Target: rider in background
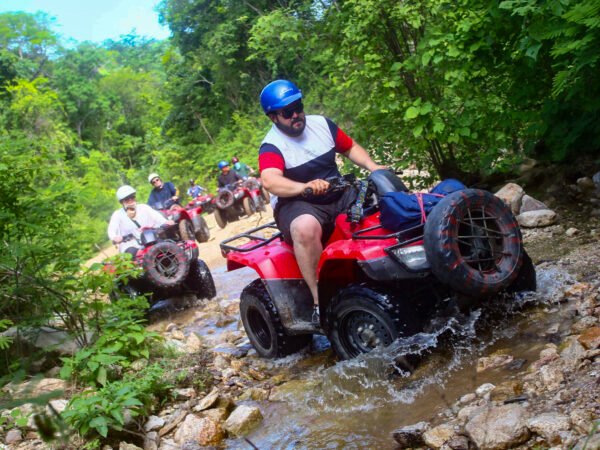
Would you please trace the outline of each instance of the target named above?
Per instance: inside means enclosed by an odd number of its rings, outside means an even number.
[[[189,181],[190,185],[187,192],[188,196],[192,197],[194,199],[200,195],[200,194],[204,189],[204,188],[196,184],[194,179],[190,179]]]
[[[119,246],[119,252],[123,253],[126,252],[135,256],[140,247],[138,243],[135,239],[124,241],[124,237],[131,234],[138,238],[140,237],[140,229],[144,227],[149,228],[155,228],[164,225],[174,225],[173,221],[165,219],[160,213],[149,206],[145,204],[138,204],[136,200],[136,191],[132,186],[124,185],[117,189],[116,196],[122,207],[115,211],[112,215],[107,230],[109,238],[113,243]]]
[[[163,183],[160,177],[157,173],[151,173],[148,177],[148,181],[153,187],[148,199],[148,205],[157,210],[168,209],[179,202],[178,191],[172,182]]]
[[[230,184],[233,184],[239,181],[242,181],[242,178],[234,171],[232,171],[230,166],[228,162],[223,160],[218,163],[218,167],[221,171],[217,179],[218,184],[218,188],[223,188]]]
[[[340,175],[335,161],[336,153],[343,155],[358,166],[370,171],[385,168],[372,160],[363,147],[347,135],[331,120],[321,115],[305,115],[301,90],[293,83],[286,80],[276,80],[265,86],[260,96],[261,106],[273,125],[262,142],[259,152],[259,168],[263,185],[268,191],[276,196],[274,216],[286,242],[293,245],[296,260],[303,276],[312,294],[314,303],[312,322],[319,324],[318,294],[316,269],[323,247],[333,230],[336,217],[350,206],[356,198],[356,192],[352,190],[344,192],[327,192],[328,185],[327,178]],[[312,188],[312,195],[302,196],[306,188]]]
[[[254,169],[253,169],[246,164],[242,162],[235,156],[231,158],[231,162],[233,166],[233,171],[235,171],[242,179],[246,179],[250,175],[254,174]]]

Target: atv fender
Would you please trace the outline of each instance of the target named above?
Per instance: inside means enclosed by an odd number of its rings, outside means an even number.
[[[265,246],[250,252],[233,252],[227,255],[227,268],[229,272],[243,267],[249,267],[255,270],[262,280],[272,279],[303,279],[295,258],[293,252],[292,247],[283,241],[277,240]]]

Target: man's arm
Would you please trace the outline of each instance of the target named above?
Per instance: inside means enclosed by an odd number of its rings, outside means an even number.
[[[155,198],[155,192],[156,191],[152,190],[149,195],[147,203],[151,208],[155,208],[156,202],[154,196]]]
[[[321,179],[313,180],[307,183],[297,182],[285,177],[280,169],[273,168],[263,169],[261,173],[261,179],[264,187],[271,193],[280,197],[291,197],[301,195],[308,186],[313,190],[313,194],[318,195],[324,193],[329,185],[329,183]]]
[[[370,171],[381,169],[387,169],[387,166],[380,165],[374,162],[363,147],[354,141],[350,149],[342,154],[352,161],[352,162],[360,167]]]
[[[122,240],[122,236],[120,236],[119,225],[119,219],[117,213],[118,212],[114,212],[111,217],[108,227],[107,232],[109,239],[115,243],[120,243]]]

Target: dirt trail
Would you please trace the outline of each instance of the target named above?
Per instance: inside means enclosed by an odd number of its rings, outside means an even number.
[[[208,224],[210,232],[210,238],[208,242],[199,244],[199,257],[205,261],[211,270],[224,265],[225,261],[221,254],[219,243],[227,238],[245,231],[251,228],[267,223],[273,220],[273,216],[271,207],[267,205],[267,212],[257,213],[249,217],[244,217],[239,221],[228,223],[226,227],[222,229],[217,225],[213,214],[203,216]],[[86,266],[89,266],[94,263],[101,262],[108,257],[117,254],[117,246],[110,245],[100,251],[98,255],[87,261]]]

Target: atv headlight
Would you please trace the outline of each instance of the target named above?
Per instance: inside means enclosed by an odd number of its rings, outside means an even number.
[[[420,245],[416,246],[404,247],[391,247],[386,250],[401,263],[405,265],[408,269],[417,271],[429,269],[430,265],[427,260],[424,247]]]

